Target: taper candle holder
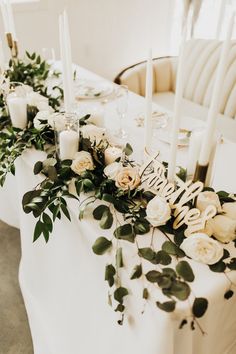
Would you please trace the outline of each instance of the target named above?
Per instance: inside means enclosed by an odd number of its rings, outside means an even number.
[[[8,46],[12,52],[13,46],[13,40],[12,35],[9,31],[9,33],[6,33],[6,37]]]
[[[16,40],[13,40],[12,33],[8,32],[10,33],[6,33],[6,37],[8,46],[11,52],[12,59],[13,58],[17,58],[18,56],[18,44]]]

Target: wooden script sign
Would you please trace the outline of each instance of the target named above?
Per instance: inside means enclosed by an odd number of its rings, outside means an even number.
[[[217,211],[215,206],[209,206],[202,212],[198,209],[194,207],[194,201],[202,191],[204,186],[201,181],[193,182],[191,180],[184,182],[177,176],[175,176],[175,183],[168,182],[167,177],[167,172],[165,167],[161,162],[157,160],[157,154],[156,156],[151,157],[141,166],[140,170],[141,182],[144,189],[148,190],[157,195],[165,198],[173,211],[173,213],[175,220],[172,228],[177,229],[185,224],[187,228],[185,231],[185,236],[188,236],[196,232],[204,229],[207,220],[215,216]]]

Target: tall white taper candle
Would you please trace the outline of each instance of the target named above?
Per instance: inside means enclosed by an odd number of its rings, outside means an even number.
[[[10,1],[11,0],[5,0],[7,13],[8,17],[9,27],[10,27],[9,31],[12,35],[14,41],[15,40],[17,39],[16,35],[15,26],[14,18],[12,8]]]
[[[64,99],[65,112],[68,113],[70,113],[70,105],[69,90],[67,76],[67,67],[65,42],[64,31],[64,22],[63,17],[61,14],[59,17],[59,28],[60,48],[60,53],[62,65],[62,79],[63,83]]]
[[[73,75],[72,59],[71,50],[71,41],[69,27],[67,11],[66,13],[65,9],[63,13],[64,25],[65,44],[66,50],[66,59],[67,71],[67,75],[69,91],[70,106],[72,107],[73,105],[75,94],[74,94]]]
[[[145,147],[148,153],[148,151],[150,146],[152,135],[152,104],[153,76],[152,55],[152,49],[149,49],[147,62],[146,71],[146,89],[145,93],[146,99],[146,104],[145,125],[145,144],[144,149]]]
[[[226,40],[223,42],[219,63],[217,69],[216,76],[213,89],[212,98],[208,113],[206,131],[204,135],[200,153],[199,161],[199,165],[204,166],[208,165],[215,137],[216,126],[217,116],[219,112],[219,108],[221,95],[221,90],[224,77],[226,71],[228,56],[230,50],[231,42],[230,40],[232,35],[233,27],[234,27],[235,13],[233,13],[230,20],[227,32]]]
[[[1,0],[0,3],[2,15],[3,20],[4,28],[5,33],[10,33],[10,28],[8,15],[7,10],[6,4],[4,0]]]
[[[175,95],[174,110],[172,126],[171,143],[170,154],[168,166],[168,175],[167,177],[170,182],[174,182],[176,166],[177,149],[178,141],[178,137],[180,125],[181,118],[182,102],[184,86],[184,76],[185,54],[185,47],[187,32],[187,26],[185,26],[181,43],[180,48],[179,54],[177,74],[176,81],[176,90]]]

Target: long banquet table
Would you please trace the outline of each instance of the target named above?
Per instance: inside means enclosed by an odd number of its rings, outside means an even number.
[[[57,222],[47,246],[42,238],[33,244],[32,239],[35,221],[31,215],[24,214],[21,204],[23,194],[36,186],[41,177],[33,175],[32,170],[35,162],[46,157],[43,152],[29,150],[16,161],[16,176],[8,176],[5,186],[0,191],[0,219],[20,229],[22,254],[19,272],[19,280],[29,320],[33,340],[34,354],[214,354],[236,354],[236,296],[224,301],[224,293],[230,284],[224,275],[210,272],[207,266],[191,261],[197,278],[192,285],[196,296],[206,296],[209,300],[209,310],[199,322],[206,333],[203,337],[198,327],[192,332],[187,325],[181,331],[178,327],[181,319],[186,316],[188,309],[187,304],[182,303],[175,314],[166,314],[148,302],[145,307],[145,311],[142,315],[143,300],[139,300],[141,290],[137,282],[133,282],[131,288],[132,294],[127,303],[128,312],[123,327],[117,324],[118,315],[108,306],[107,299],[108,287],[104,280],[104,266],[108,258],[98,257],[92,253],[91,246],[97,237],[111,234],[111,230],[101,231],[90,215],[91,209],[87,211],[83,221],[78,220],[78,205],[73,201],[68,201],[72,218],[71,223],[65,219]],[[236,145],[225,140],[218,149],[214,185],[217,189],[224,189],[231,192],[236,191],[236,167],[229,158],[236,155]],[[143,127],[137,127],[135,118],[144,110],[144,99],[130,92],[128,114],[126,124],[130,133],[129,141],[134,148],[134,157],[140,160],[142,155]],[[115,99],[104,104],[106,126],[113,130],[116,124]],[[204,124],[185,116],[181,125],[187,129]],[[82,68],[78,68],[79,78],[102,79]],[[134,262],[131,245],[126,244],[124,257],[126,262]],[[178,154],[179,162],[185,166],[187,149],[181,147]],[[163,144],[162,155],[167,156],[169,145]],[[229,275],[232,281],[236,282],[236,272]]]

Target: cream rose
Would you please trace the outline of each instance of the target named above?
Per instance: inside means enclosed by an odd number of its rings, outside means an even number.
[[[95,125],[89,124],[84,126],[81,129],[82,135],[84,139],[89,139],[89,140],[97,145],[104,140],[105,140],[105,130],[104,128],[96,127]]]
[[[213,236],[218,240],[223,243],[227,243],[235,239],[236,237],[236,220],[233,220],[227,216],[223,215],[218,215],[214,217],[214,218],[207,221],[207,224],[209,224],[213,231]]]
[[[197,200],[196,206],[200,211],[204,211],[209,205],[214,205],[219,213],[221,210],[221,206],[220,201],[218,196],[215,192],[209,191],[204,191],[206,192],[202,192],[198,195]]]
[[[224,203],[222,207],[223,212],[225,213],[224,215],[234,220],[236,220],[236,202],[230,202],[228,203]]]
[[[36,115],[33,121],[34,127],[39,130],[44,128],[47,123],[49,115],[50,117],[50,112],[48,111],[39,111]],[[47,121],[46,122],[46,124],[41,122],[41,120]]]
[[[104,170],[104,174],[110,179],[115,180],[116,177],[119,171],[122,166],[118,162],[114,162],[106,166]]]
[[[132,190],[136,188],[140,183],[140,177],[136,168],[128,167],[124,167],[120,168],[115,178],[115,183],[118,188],[125,190]]]
[[[171,209],[165,198],[159,196],[155,196],[147,205],[146,211],[147,217],[146,217],[149,222],[150,222],[152,226],[156,227],[158,226],[165,225],[167,221],[171,218]]]
[[[54,129],[59,132],[65,130],[65,119],[63,115],[64,114],[56,113],[52,113],[48,118],[48,124]]]
[[[185,239],[181,245],[181,247],[187,256],[191,258],[196,261],[209,265],[214,264],[220,260],[222,258],[223,254],[223,247],[216,241],[211,238],[207,235],[203,233],[196,233],[194,234],[193,234],[189,237]]]
[[[71,168],[75,173],[79,175],[87,170],[93,170],[94,168],[94,166],[91,154],[88,152],[84,151],[80,151],[75,154],[75,157],[72,163]]]

